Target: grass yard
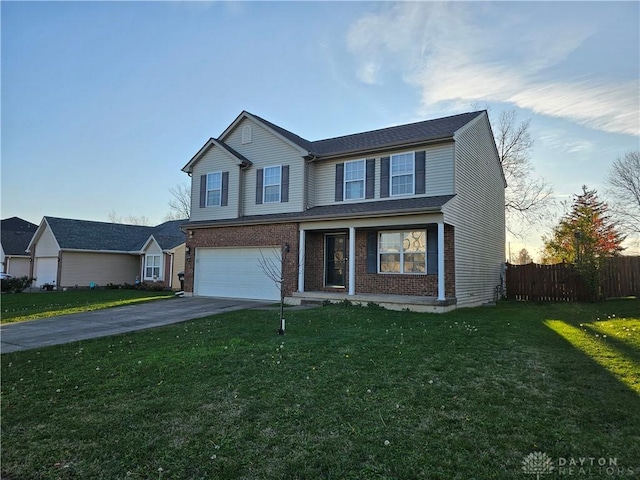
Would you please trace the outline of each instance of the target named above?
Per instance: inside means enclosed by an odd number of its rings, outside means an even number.
[[[504,302],[495,307],[461,310],[442,315],[384,311],[376,307],[333,306],[287,312],[287,335],[277,336],[278,314],[268,310],[233,312],[158,329],[30,351],[2,355],[2,477],[11,480],[44,479],[486,479],[535,479],[534,464],[522,465],[526,455],[541,451],[553,460],[554,470],[548,475],[538,467],[539,478],[637,478],[640,474],[640,300],[620,300],[594,304],[558,304],[544,305]]]
[[[66,314],[96,310],[159,299],[172,297],[174,293],[163,291],[152,291],[109,289],[100,289],[96,290],[71,290],[63,291],[11,294],[5,293],[1,294],[0,309],[1,324],[51,317]]]

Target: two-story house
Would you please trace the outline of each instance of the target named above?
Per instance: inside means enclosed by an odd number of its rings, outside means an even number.
[[[350,300],[354,302],[373,302],[392,308],[438,311],[492,302],[503,271],[505,232],[504,199],[505,182],[486,110],[311,142],[244,110],[218,138],[210,138],[182,170],[191,176],[191,219],[182,229],[187,230],[185,292],[192,295],[279,300],[279,286],[265,274],[264,258],[281,271],[286,302],[297,303],[305,299]]]

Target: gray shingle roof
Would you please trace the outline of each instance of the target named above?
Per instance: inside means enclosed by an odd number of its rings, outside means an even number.
[[[485,111],[477,111],[447,117],[413,123],[332,138],[314,141],[309,141],[254,114],[252,115],[289,140],[319,158],[338,155],[398,146],[405,144],[412,144],[450,138],[454,135],[456,131]]]
[[[61,249],[70,249],[100,251],[120,251],[124,252],[139,251],[152,234],[163,249],[170,249],[184,242],[186,237],[180,230],[180,226],[186,220],[178,220],[164,223],[155,227],[130,225],[102,222],[68,219],[52,217],[45,217]]]
[[[222,226],[236,224],[265,224],[277,222],[300,221],[329,218],[335,219],[379,215],[392,215],[398,213],[420,213],[437,212],[456,195],[437,196],[399,199],[356,203],[347,203],[314,207],[302,212],[294,212],[279,214],[253,215],[232,219],[188,222],[188,224],[183,224],[183,228],[202,226]]]
[[[5,255],[27,255],[26,249],[33,235],[37,229],[37,225],[31,223],[18,217],[12,217],[7,219],[2,220],[0,224],[0,233],[2,245]]]

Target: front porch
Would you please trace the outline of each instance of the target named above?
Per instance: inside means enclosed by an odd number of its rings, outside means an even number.
[[[349,295],[345,292],[328,292],[316,291],[314,292],[293,292],[291,296],[287,297],[285,300],[288,305],[298,305],[312,303],[322,303],[326,302],[337,303],[348,301],[353,304],[365,306],[371,304],[375,304],[390,310],[400,311],[405,310],[416,312],[439,313],[444,313],[456,309],[456,298],[449,298],[444,300],[440,300],[436,297],[425,297],[409,295],[375,294],[359,294]]]

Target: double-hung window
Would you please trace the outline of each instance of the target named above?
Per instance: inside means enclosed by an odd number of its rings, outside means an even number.
[[[145,255],[145,279],[160,279],[161,255]]]
[[[401,195],[410,195],[414,194],[414,187],[415,183],[414,179],[415,173],[414,167],[415,169],[414,152],[402,154],[392,155],[390,159],[390,171],[391,193],[392,196]]]
[[[216,172],[207,174],[206,191],[206,206],[221,206],[222,190],[222,172]]]
[[[356,161],[345,162],[344,167],[344,200],[362,199],[364,198],[365,188],[365,160],[358,160]]]
[[[379,238],[379,273],[387,273],[420,274],[426,273],[426,230],[414,230],[416,231],[392,232],[381,232]]]
[[[273,203],[281,201],[281,174],[282,170],[281,166],[270,167],[264,168],[264,181],[263,185],[264,193],[263,192],[264,203]]]

